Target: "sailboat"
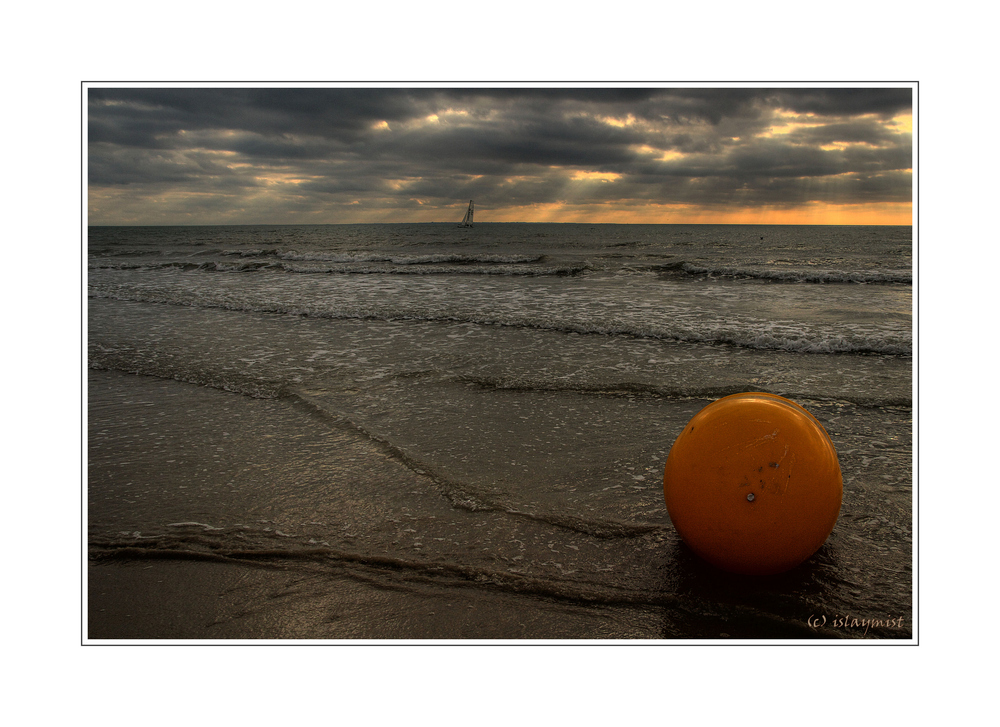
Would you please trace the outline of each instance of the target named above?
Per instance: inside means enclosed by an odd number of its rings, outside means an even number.
[[[473,227],[474,204],[473,200],[470,200],[468,209],[462,221],[457,227]]]

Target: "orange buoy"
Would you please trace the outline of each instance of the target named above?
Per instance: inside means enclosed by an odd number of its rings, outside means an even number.
[[[831,533],[839,515],[843,492],[842,475],[834,446],[823,426],[801,406],[778,395],[754,392],[729,395],[710,404],[693,417],[675,441],[665,464],[664,493],[669,516],[681,537],[694,552],[717,567],[734,573],[765,575],[783,572],[805,561],[819,549]]]

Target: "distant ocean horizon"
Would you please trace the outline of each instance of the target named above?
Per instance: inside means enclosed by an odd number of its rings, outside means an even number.
[[[582,221],[566,222],[508,221],[495,221],[486,220],[475,222],[474,227],[482,226],[515,224],[522,225],[540,224],[553,225],[595,225],[618,226],[678,226],[701,227],[709,226],[728,227],[870,227],[893,227],[909,228],[913,226],[887,223],[883,224],[809,224],[787,223],[725,223],[719,222],[677,223],[629,222],[588,222]],[[87,228],[120,227],[290,227],[377,225],[458,225],[459,220],[432,220],[430,221],[393,221],[295,223],[273,222],[238,223],[117,223],[89,224]]]

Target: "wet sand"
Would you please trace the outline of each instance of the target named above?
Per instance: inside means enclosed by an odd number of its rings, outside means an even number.
[[[845,500],[834,534],[813,558],[787,574],[766,578],[734,577],[702,563],[678,538],[667,517],[658,480],[662,465],[648,457],[652,441],[627,462],[651,461],[649,474],[634,477],[627,469],[619,479],[640,489],[610,488],[598,479],[592,502],[603,503],[602,530],[589,521],[546,519],[521,505],[469,506],[460,498],[443,497],[427,474],[357,428],[332,427],[291,401],[255,399],[178,382],[112,372],[91,372],[90,545],[88,555],[88,638],[201,640],[304,639],[566,640],[815,639],[907,639],[911,637],[908,453],[909,412],[857,407],[816,408],[828,426],[844,462]],[[540,418],[496,415],[492,420],[514,442],[526,440]],[[674,411],[676,405],[650,398],[643,421],[653,422],[655,410]],[[545,396],[500,392],[510,411],[520,397],[539,403]],[[622,401],[607,399],[598,419],[606,419]],[[584,396],[562,396],[574,406],[583,406]],[[553,493],[549,497],[579,497],[580,492]],[[844,622],[855,618],[881,621],[875,624]],[[487,440],[488,446],[500,446],[501,436]]]
[[[265,639],[295,640],[498,639],[594,639],[657,638],[657,616],[648,609],[636,609],[634,619],[622,619],[621,608],[612,615],[599,607],[567,607],[509,594],[470,589],[458,594],[454,588],[434,590],[422,585],[418,593],[401,582],[393,588],[357,580],[271,568],[256,568],[238,564],[190,561],[90,564],[89,569],[88,627],[90,639],[244,640]]]

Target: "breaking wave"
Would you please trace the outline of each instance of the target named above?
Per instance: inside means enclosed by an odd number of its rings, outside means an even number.
[[[756,279],[765,281],[786,283],[853,284],[912,284],[912,275],[910,271],[891,270],[869,271],[813,270],[741,266],[705,266],[683,261],[679,261],[650,267],[663,275],[680,275],[704,278]]]

